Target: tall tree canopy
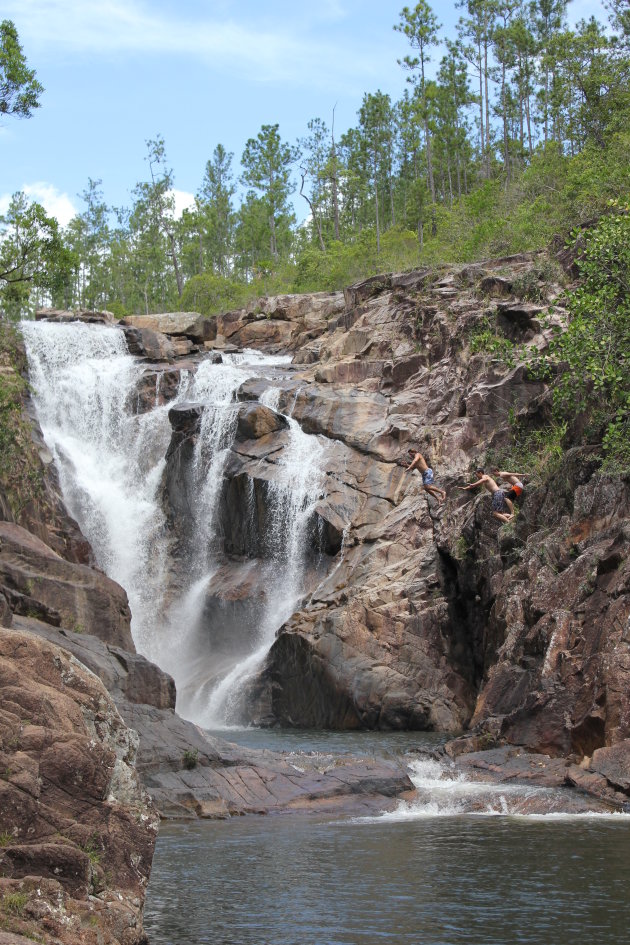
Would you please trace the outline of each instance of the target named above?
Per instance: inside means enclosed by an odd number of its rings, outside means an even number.
[[[3,20],[0,24],[0,117],[5,115],[21,118],[31,117],[32,111],[40,106],[39,99],[44,90],[42,85],[35,79],[35,70],[29,69],[20,43],[16,27],[11,20]]]

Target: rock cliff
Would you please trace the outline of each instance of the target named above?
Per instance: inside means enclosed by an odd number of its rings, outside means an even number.
[[[0,686],[3,694],[0,717],[0,905],[5,929],[29,935],[44,934],[47,943],[138,945],[146,940],[142,930],[142,909],[159,821],[134,767],[138,736],[125,726],[101,682],[70,654],[24,631],[0,629]]]
[[[221,508],[226,577],[242,567],[242,555],[265,561],[264,543],[253,541],[246,497],[254,495],[259,536],[265,532],[265,498],[284,445],[283,413],[299,421],[302,429],[327,441],[326,479],[311,538],[329,553],[328,573],[278,633],[261,674],[248,691],[250,716],[259,723],[304,726],[432,729],[447,732],[469,729],[475,734],[452,751],[508,743],[577,760],[597,778],[605,758],[608,787],[625,791],[628,726],[628,481],[602,476],[592,450],[570,450],[553,474],[530,477],[516,520],[503,528],[490,516],[490,496],[461,493],[456,489],[490,453],[508,457],[514,429],[541,429],[551,416],[547,386],[520,359],[520,352],[543,351],[565,320],[559,274],[542,255],[532,254],[475,265],[378,277],[329,297],[272,299],[217,318],[217,338],[266,349],[294,351],[294,371],[275,382],[276,420],[252,406],[270,384],[248,380],[238,392],[245,409],[226,469]],[[418,474],[404,471],[410,446],[425,453],[448,497],[442,508],[424,491]],[[174,458],[187,439],[175,422]],[[172,467],[167,502],[180,473]],[[241,595],[247,598],[259,592],[250,584]]]

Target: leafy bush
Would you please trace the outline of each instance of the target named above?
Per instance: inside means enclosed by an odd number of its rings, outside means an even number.
[[[22,401],[27,385],[23,375],[26,369],[26,357],[16,327],[0,317],[0,487],[4,489],[14,514],[18,517],[20,511],[29,500],[39,495],[41,488],[41,469],[36,453],[36,448],[32,441],[30,423],[24,415]]]
[[[554,402],[558,416],[569,419],[578,414],[589,416],[597,414],[605,419],[603,443],[607,467],[618,469],[630,469],[630,262],[630,207],[614,202],[610,208],[612,212],[601,219],[597,225],[585,233],[574,233],[573,240],[576,249],[582,253],[579,263],[582,279],[580,286],[566,297],[570,320],[567,329],[554,340],[547,363],[567,366],[559,375],[554,387]]]
[[[509,366],[513,366],[515,362],[515,347],[513,343],[499,332],[497,326],[492,324],[488,317],[484,317],[475,324],[469,335],[469,347],[471,354],[482,353],[489,354],[503,361]]]
[[[249,298],[262,294],[259,286],[255,283],[243,283],[210,273],[202,273],[189,279],[184,288],[180,303],[180,311],[197,311],[206,316],[239,308],[243,306]]]
[[[198,760],[198,749],[187,749],[183,755],[182,761],[183,767],[187,770],[193,770],[197,766]]]

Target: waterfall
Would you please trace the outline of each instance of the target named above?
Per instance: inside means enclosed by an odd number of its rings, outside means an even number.
[[[319,437],[305,434],[293,417],[285,416],[290,428],[288,446],[282,450],[277,463],[276,478],[267,484],[267,498],[270,514],[270,525],[265,543],[270,552],[273,565],[265,606],[261,614],[258,636],[258,647],[238,663],[212,692],[201,715],[202,723],[215,728],[239,721],[241,692],[248,681],[260,668],[278,630],[296,609],[303,593],[303,579],[309,548],[308,531],[312,523],[315,506],[321,497],[325,459],[325,447]],[[277,412],[281,390],[271,386],[260,396],[260,402]]]
[[[160,372],[156,370],[155,407],[141,414],[132,410],[146,365],[128,354],[124,334],[118,328],[75,323],[23,322],[21,326],[27,351],[34,402],[44,438],[54,456],[64,500],[92,546],[98,565],[127,590],[132,613],[132,634],[138,650],[174,675],[178,688],[178,708],[196,722],[225,724],[236,710],[242,685],[260,665],[278,629],[295,609],[303,592],[309,529],[315,505],[321,493],[324,447],[318,437],[305,435],[295,420],[288,416],[288,445],[276,456],[275,481],[268,483],[269,524],[264,541],[271,560],[261,566],[266,589],[254,617],[254,650],[236,654],[231,664],[217,666],[211,684],[203,685],[204,660],[216,660],[208,646],[208,628],[202,625],[207,588],[222,561],[216,523],[224,468],[234,438],[238,414],[237,390],[247,378],[277,379],[290,361],[290,357],[270,357],[251,351],[225,356],[221,365],[202,359],[194,373],[183,371],[177,395],[169,404],[159,406]],[[171,430],[167,414],[171,407],[188,400],[204,405],[191,471],[195,496],[195,513],[188,560],[175,564],[160,494]],[[270,388],[260,400],[276,410],[279,388]],[[253,516],[253,488],[242,514]],[[177,572],[180,583],[174,588],[172,578]]]
[[[160,655],[152,629],[161,610],[165,567],[164,542],[159,539],[165,522],[156,496],[164,465],[164,454],[171,435],[165,406],[136,416],[127,408],[144,369],[128,353],[124,335],[119,329],[78,323],[66,324],[23,322],[21,328],[26,346],[35,407],[44,438],[55,459],[65,504],[92,545],[98,566],[127,590],[133,617],[132,628],[137,648],[154,660]]]

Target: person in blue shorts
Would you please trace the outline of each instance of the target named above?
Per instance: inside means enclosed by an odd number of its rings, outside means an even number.
[[[446,492],[434,484],[434,471],[427,463],[422,454],[418,451],[410,449],[408,452],[411,459],[410,465],[406,467],[407,472],[417,468],[422,476],[423,488],[436,499],[441,505],[446,498]]]
[[[507,497],[505,492],[501,489],[493,478],[485,473],[483,469],[477,469],[475,472],[477,477],[476,481],[465,486],[457,487],[463,491],[469,491],[483,486],[491,495],[491,506],[493,517],[504,523],[510,521],[514,515],[514,510],[512,502]]]

